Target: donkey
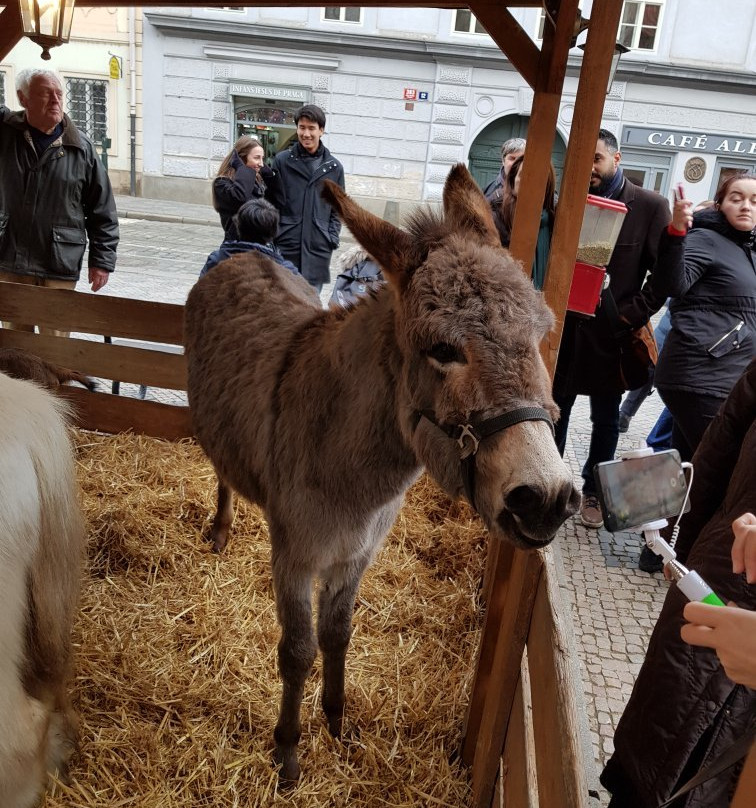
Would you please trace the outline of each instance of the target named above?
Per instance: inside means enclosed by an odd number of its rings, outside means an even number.
[[[28,808],[36,804],[45,785],[46,772],[63,771],[75,748],[78,724],[67,693],[72,661],[71,629],[77,604],[84,533],[78,498],[73,457],[66,424],[66,404],[36,385],[0,374],[0,649],[0,805],[4,808]]]
[[[528,549],[544,547],[578,506],[579,495],[554,443],[552,421],[558,415],[538,345],[552,325],[553,316],[516,261],[502,248],[486,201],[465,166],[456,165],[444,185],[443,214],[419,209],[406,232],[363,210],[338,187],[328,182],[323,193],[360,243],[378,261],[389,284],[347,309],[322,310],[315,292],[302,280],[265,258],[244,254],[223,262],[193,286],[184,309],[189,398],[197,437],[219,477],[217,510],[210,533],[214,551],[223,551],[232,519],[232,488],[263,507],[269,525],[277,616],[283,632],[277,650],[284,691],[274,737],[282,781],[295,781],[301,773],[297,758],[303,688],[318,649],[312,626],[313,579],[319,577],[317,641],[323,656],[322,704],[332,735],[340,734],[344,704],[344,666],[359,581],[395,519],[405,491],[424,467],[453,498],[465,491],[492,535]]]

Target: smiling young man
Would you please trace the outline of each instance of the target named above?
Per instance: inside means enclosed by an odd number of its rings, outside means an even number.
[[[17,95],[22,110],[15,113],[0,106],[0,224],[4,232],[0,245],[0,281],[73,289],[80,275],[85,249],[89,246],[88,279],[94,292],[105,285],[114,266],[119,235],[117,215],[110,182],[90,140],[79,131],[63,110],[63,90],[59,77],[51,70],[29,69],[18,74]],[[34,331],[34,324],[5,323],[5,327]]]
[[[330,279],[329,267],[332,253],[338,246],[341,223],[336,213],[321,196],[322,183],[327,178],[344,188],[344,172],[341,163],[332,156],[321,140],[325,127],[326,117],[321,107],[308,104],[300,108],[293,117],[297,126],[297,140],[288,148],[278,153],[272,166],[278,177],[275,192],[269,197],[280,211],[280,225],[275,245],[287,260],[295,265],[310,284],[319,292]]]

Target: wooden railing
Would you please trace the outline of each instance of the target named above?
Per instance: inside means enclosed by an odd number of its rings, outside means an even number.
[[[183,306],[179,305],[63,290],[0,282],[0,321],[33,324],[46,328],[91,335],[96,339],[66,338],[0,328],[0,346],[21,348],[51,362],[103,379],[182,391],[186,391],[187,383],[186,361],[183,352]],[[188,407],[66,386],[61,390],[73,404],[77,426],[112,433],[129,431],[172,440],[192,435],[190,412]],[[134,341],[131,345],[119,343],[119,339]],[[106,335],[114,341],[109,344],[104,341]]]
[[[485,636],[496,636],[495,643],[481,643],[462,744],[462,760],[471,766],[475,808],[499,805],[527,808],[540,805],[544,808],[587,808],[598,803],[591,802],[588,773],[594,765],[583,742],[587,732],[584,715],[578,707],[582,686],[576,664],[571,618],[561,598],[553,551],[523,552],[503,543],[491,550],[495,562],[487,577]]]

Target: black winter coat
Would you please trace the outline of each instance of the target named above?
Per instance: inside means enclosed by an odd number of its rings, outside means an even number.
[[[78,280],[88,239],[89,243],[88,265],[111,272],[115,267],[119,230],[115,204],[109,179],[90,140],[64,114],[62,135],[38,157],[29,135],[24,112],[13,112],[0,106],[0,270],[21,275],[64,280]]]
[[[239,236],[233,223],[233,218],[244,203],[253,198],[265,198],[266,192],[266,185],[258,176],[257,172],[251,167],[244,165],[235,170],[235,174],[233,178],[222,176],[216,177],[213,183],[213,206],[220,216],[222,226],[225,232],[225,240],[232,241],[237,240]]]
[[[671,219],[667,201],[657,193],[645,190],[626,180],[616,199],[629,207],[607,270],[610,276],[610,288],[621,316],[629,322],[628,328],[635,329],[644,324],[665,303],[665,297],[657,293],[646,276],[655,266],[661,233]],[[615,330],[600,305],[594,318],[587,318],[568,312],[565,319],[554,382],[555,393],[559,396],[578,394],[585,395],[622,392],[625,388],[621,379],[619,342],[614,337]]]
[[[742,735],[756,714],[756,691],[730,681],[712,649],[690,646],[681,639],[682,612],[687,599],[672,584],[649,644],[646,657],[614,737],[615,752],[601,775],[601,782],[615,795],[617,808],[656,808],[693,774],[698,765],[705,765]],[[756,513],[756,379],[756,362],[751,362],[707,430],[693,458],[695,473],[691,491],[691,510],[683,518],[676,548],[680,561],[698,572],[722,600],[752,610],[756,609],[756,586],[747,584],[744,574],[732,574],[732,521],[747,511]],[[674,808],[727,808],[739,770],[734,766],[693,790]],[[698,763],[678,782],[692,757]]]
[[[338,247],[341,223],[335,210],[321,196],[322,184],[325,179],[329,179],[344,188],[344,172],[341,164],[322,144],[315,157],[322,160],[315,170],[311,172],[312,158],[298,142],[276,155],[273,166],[278,178],[274,194],[270,197],[280,212],[279,233],[274,243],[287,260],[297,266],[304,277],[312,283],[327,283],[330,279],[329,268],[332,252]]]
[[[735,230],[718,210],[705,210],[695,215],[693,228],[684,238],[663,233],[660,246],[659,268],[654,277],[655,288],[662,294],[670,296],[671,329],[665,341],[655,373],[655,380],[660,387],[693,392],[725,398],[756,352],[756,256],[749,242],[750,234]],[[739,323],[743,323],[737,332],[732,333]]]

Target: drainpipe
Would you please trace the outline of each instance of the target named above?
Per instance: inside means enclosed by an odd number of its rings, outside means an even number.
[[[136,77],[136,9],[132,5],[128,10],[129,52],[130,89],[130,196],[136,196]]]

